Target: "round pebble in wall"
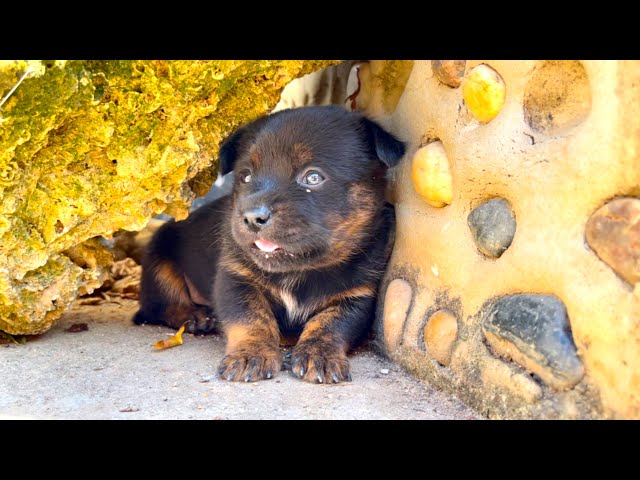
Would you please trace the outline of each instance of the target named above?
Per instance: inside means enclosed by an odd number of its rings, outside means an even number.
[[[428,320],[424,330],[424,338],[426,347],[429,354],[442,365],[448,366],[450,362],[454,343],[457,338],[458,331],[457,318],[452,312],[446,309],[442,309],[433,313]]]
[[[477,120],[482,123],[487,123],[494,119],[501,110],[505,102],[506,96],[506,89],[505,84],[500,75],[493,69],[485,64],[481,64],[474,68],[469,73],[462,81],[462,87],[463,97],[468,109]]]
[[[451,203],[453,194],[452,177],[448,157],[443,145],[441,141],[435,141],[421,148],[414,154],[412,162],[412,180],[415,190],[423,199],[427,203],[435,207],[443,207]]]
[[[508,249],[512,242],[516,232],[516,223],[515,216],[508,202],[501,198],[494,198],[483,203],[471,211],[467,218],[467,222],[472,234],[478,250],[485,255],[492,258],[498,258]]]
[[[383,318],[383,330],[385,346],[387,352],[391,353],[400,345],[404,326],[411,303],[413,295],[413,291],[411,285],[406,281],[402,279],[395,279],[389,283],[385,294]]]
[[[456,88],[460,86],[465,71],[466,61],[464,60],[432,60],[431,65],[432,71],[437,79],[443,84],[453,88]]]

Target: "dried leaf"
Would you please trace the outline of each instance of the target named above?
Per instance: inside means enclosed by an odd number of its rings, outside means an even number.
[[[111,268],[111,272],[112,276],[116,279],[120,279],[129,276],[136,276],[140,277],[141,273],[141,266],[136,264],[134,260],[130,258],[125,258],[124,260],[118,261],[113,264]]]
[[[114,282],[110,289],[110,293],[118,292],[119,293],[127,293],[138,292],[140,288],[140,276],[131,275],[131,276],[124,277]]]
[[[174,347],[182,344],[183,342],[182,335],[185,329],[186,322],[180,328],[175,335],[167,339],[156,342],[152,345],[156,348],[161,349],[165,349]]]

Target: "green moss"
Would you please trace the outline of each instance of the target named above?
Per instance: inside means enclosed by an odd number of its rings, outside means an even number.
[[[0,95],[4,97],[29,67],[32,71],[0,109],[0,329],[16,334],[40,333],[48,328],[84,283],[94,280],[97,274],[90,268],[80,268],[59,253],[96,236],[109,235],[122,228],[135,231],[143,227],[150,217],[166,209],[178,216],[184,216],[194,195],[206,193],[215,177],[218,145],[233,129],[269,111],[277,102],[281,89],[293,78],[335,62],[313,61],[0,61]]]

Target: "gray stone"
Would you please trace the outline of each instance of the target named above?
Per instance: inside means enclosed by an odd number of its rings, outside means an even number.
[[[493,258],[497,258],[501,256],[511,244],[516,230],[516,222],[515,217],[508,202],[501,198],[494,198],[482,204],[474,209],[469,215],[467,221],[475,241],[478,248],[483,254]]]
[[[556,389],[562,390],[571,388],[579,382],[584,374],[584,368],[578,356],[572,336],[566,309],[562,301],[552,295],[530,294],[516,294],[503,297],[494,303],[483,320],[483,331],[489,343],[497,353],[509,358],[531,372]]]

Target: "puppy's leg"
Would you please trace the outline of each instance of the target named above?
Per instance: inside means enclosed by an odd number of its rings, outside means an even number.
[[[208,305],[202,305],[195,302],[192,297],[191,290],[185,277],[173,256],[179,240],[176,231],[176,224],[170,223],[162,227],[154,236],[143,259],[143,270],[142,274],[140,308],[133,318],[135,324],[163,324],[176,329],[186,323],[186,330],[191,333],[203,333],[213,329],[215,321],[212,310]]]
[[[193,302],[189,294],[189,290],[184,277],[169,260],[156,262],[143,271],[141,294],[141,305],[140,309],[133,318],[135,324],[162,324],[177,329],[187,322],[186,331],[193,334],[209,332],[213,329],[215,321],[212,309],[205,305],[200,305]]]
[[[347,352],[357,344],[368,330],[373,319],[374,298],[362,297],[346,299],[320,312],[308,320],[298,342],[292,353],[292,372],[303,380],[314,383],[338,383],[342,381],[351,381],[349,362],[347,358]]]
[[[264,295],[255,288],[230,275],[221,272],[216,279],[216,311],[227,340],[226,353],[219,366],[218,373],[222,379],[233,381],[254,381],[273,378],[280,371],[281,357],[279,346],[280,332],[271,308]]]

